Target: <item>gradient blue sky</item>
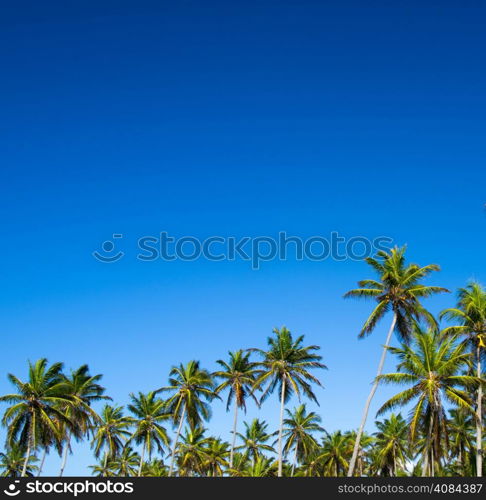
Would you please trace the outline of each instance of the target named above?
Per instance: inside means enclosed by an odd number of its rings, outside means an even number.
[[[27,359],[63,360],[68,369],[88,362],[93,372],[105,374],[103,381],[115,402],[126,404],[129,391],[147,391],[165,384],[171,364],[198,358],[209,370],[230,349],[263,345],[273,326],[285,325],[320,346],[329,370],[321,375],[326,389],[317,391],[324,426],[329,430],[357,428],[386,327],[383,323],[367,341],[355,338],[372,305],[342,300],[342,294],[370,273],[363,262],[271,262],[254,272],[247,262],[139,262],[129,248],[139,236],[165,231],[181,236],[275,235],[282,230],[302,237],[339,231],[342,235],[391,236],[398,244],[408,243],[410,258],[422,264],[438,262],[444,269],[430,281],[456,290],[472,277],[485,281],[484,248],[486,70],[484,66],[486,8],[482,2],[327,2],[323,1],[193,2],[118,1],[4,3],[0,17],[1,213],[2,222],[0,314],[2,343],[0,393],[10,392],[6,372],[25,378]],[[115,232],[125,234],[120,246],[128,255],[112,266],[95,261],[90,253]],[[77,447],[67,466],[67,474],[86,474],[86,465],[94,462],[87,447]],[[219,402],[209,428],[228,439],[230,420]],[[258,415],[276,426],[278,410],[275,395],[259,413],[251,406],[248,418]],[[434,312],[453,303],[453,295],[428,301]],[[56,475],[60,459],[51,453],[45,471]],[[393,389],[379,389],[372,412]]]

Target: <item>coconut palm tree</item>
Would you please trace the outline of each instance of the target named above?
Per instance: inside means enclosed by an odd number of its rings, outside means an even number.
[[[317,462],[323,465],[322,466],[325,477],[338,477],[344,475],[349,465],[349,460],[351,453],[352,442],[349,435],[343,434],[339,430],[331,434],[327,434],[323,439]]]
[[[25,461],[24,450],[22,450],[21,446],[17,444],[14,444],[4,452],[0,452],[0,475],[3,477],[21,477]],[[38,460],[33,454],[28,459],[25,474],[28,477],[33,477],[38,468],[35,464]]]
[[[238,409],[243,409],[246,413],[246,399],[251,395],[257,404],[258,403],[251,390],[255,382],[256,368],[256,363],[250,361],[250,352],[244,352],[242,349],[235,352],[229,352],[229,361],[217,360],[217,363],[223,368],[212,375],[217,378],[222,379],[222,383],[214,390],[217,394],[229,388],[226,409],[229,411],[232,401],[234,401],[234,415],[232,435],[232,441],[230,453],[229,468],[233,468],[233,460],[237,433]]]
[[[128,429],[134,422],[132,418],[123,415],[123,407],[119,406],[113,406],[106,404],[102,409],[100,416],[100,420],[97,424],[92,442],[94,449],[94,453],[96,458],[100,457],[102,450],[104,454],[103,470],[106,470],[108,462],[114,460],[119,454],[123,450],[125,441],[130,437],[130,433]]]
[[[245,434],[237,433],[237,436],[242,440],[243,444],[235,448],[236,451],[243,450],[245,456],[255,461],[266,451],[268,452],[275,453],[274,448],[267,443],[271,438],[277,434],[277,432],[271,433],[267,432],[268,425],[265,421],[261,421],[255,417],[250,424],[244,421],[245,430]]]
[[[259,456],[254,461],[246,463],[240,470],[234,469],[230,470],[230,474],[235,477],[272,477],[276,476],[277,468],[274,460],[263,456]]]
[[[305,404],[301,404],[292,411],[286,409],[287,417],[284,421],[284,425],[283,436],[286,440],[284,446],[284,454],[289,454],[293,449],[293,458],[291,470],[291,476],[293,476],[297,462],[302,462],[316,450],[320,446],[312,433],[325,431],[320,425],[321,419],[315,412],[307,413]]]
[[[377,451],[376,456],[376,466],[384,476],[397,476],[399,471],[405,468],[407,460],[410,458],[409,433],[408,425],[401,415],[392,413],[389,418],[382,421],[376,421],[375,424],[378,430],[374,435],[376,438],[373,448]]]
[[[310,373],[308,369],[319,368],[327,368],[320,361],[323,357],[313,352],[320,348],[315,345],[304,347],[303,343],[304,335],[294,339],[291,333],[285,326],[280,329],[275,328],[273,332],[275,336],[267,338],[268,350],[251,349],[261,355],[263,360],[257,364],[262,368],[252,389],[258,389],[266,385],[261,401],[265,400],[278,386],[280,394],[280,419],[278,439],[278,477],[282,476],[283,449],[282,444],[283,425],[285,404],[295,392],[299,399],[302,393],[318,404],[317,399],[312,390],[311,382],[321,386],[320,381]]]
[[[228,467],[229,464],[227,459],[230,453],[228,443],[218,438],[210,438],[204,450],[202,468],[208,476],[214,477],[223,476],[223,470]]]
[[[484,356],[486,344],[486,291],[478,282],[473,282],[464,288],[459,289],[458,294],[458,302],[456,308],[447,309],[441,313],[441,317],[449,320],[458,322],[460,324],[443,329],[445,334],[460,335],[467,346],[475,355],[476,375],[479,378],[483,378],[481,361]],[[476,469],[478,478],[482,476],[482,401],[483,397],[482,384],[479,384],[477,391],[476,406]]]
[[[130,394],[131,403],[127,407],[134,417],[134,422],[135,430],[131,437],[138,445],[142,444],[142,448],[137,476],[141,476],[144,462],[145,452],[147,452],[150,461],[154,447],[162,454],[164,447],[169,447],[170,441],[165,428],[161,424],[161,422],[170,418],[170,414],[167,413],[165,402],[157,398],[154,392],[150,392],[146,395],[140,392],[137,396]]]
[[[7,436],[7,442],[10,447],[17,443],[25,450],[25,459],[21,477],[26,476],[27,468],[32,452],[40,445],[43,449],[51,443],[60,440],[60,424],[71,427],[71,422],[61,409],[72,404],[66,386],[61,377],[62,363],[56,363],[49,367],[47,359],[43,358],[33,364],[29,362],[28,382],[23,382],[12,374],[8,374],[8,378],[18,392],[0,397],[0,402],[12,403],[3,416],[2,423],[8,427]]]
[[[442,292],[448,292],[445,288],[434,286],[427,286],[421,283],[430,273],[441,270],[438,265],[432,264],[422,267],[416,264],[406,264],[405,256],[406,247],[400,248],[396,247],[388,252],[384,251],[379,251],[374,258],[368,257],[366,261],[378,275],[378,279],[366,279],[358,282],[358,288],[347,292],[343,297],[350,298],[371,299],[378,303],[362,327],[359,338],[363,338],[372,333],[378,323],[388,312],[392,312],[392,322],[386,338],[377,371],[377,377],[381,375],[393,332],[395,331],[399,338],[406,342],[410,337],[413,321],[422,320],[432,326],[436,326],[436,322],[432,315],[422,306],[420,299]],[[371,402],[377,389],[377,383],[375,379],[365,405],[362,418],[355,443],[347,475],[353,476],[355,469],[361,438],[366,422]]]
[[[465,476],[469,476],[471,467],[469,456],[471,451],[474,450],[474,428],[472,416],[461,409],[453,409],[449,411],[450,418],[447,423],[449,439],[449,447],[451,458],[457,460],[454,469],[456,475]]]
[[[211,438],[205,436],[206,429],[201,426],[198,426],[194,428],[186,428],[184,433],[181,437],[177,450],[179,475],[184,476],[203,475],[204,471],[203,463],[206,456],[205,452]]]
[[[178,424],[177,430],[173,446],[169,471],[169,477],[172,476],[175,460],[175,456],[179,438],[183,423],[186,419],[191,428],[195,428],[203,420],[209,419],[210,415],[210,408],[208,403],[218,396],[215,393],[214,388],[215,384],[213,379],[208,371],[200,368],[200,362],[192,360],[186,365],[180,365],[171,369],[169,376],[169,386],[160,388],[155,392],[167,392],[171,393],[166,403],[175,424]]]
[[[90,405],[95,402],[102,400],[112,399],[104,395],[105,389],[98,383],[102,377],[101,373],[94,376],[90,375],[88,365],[84,364],[76,370],[72,371],[69,376],[62,374],[62,379],[66,387],[66,391],[71,403],[63,406],[63,411],[73,425],[69,426],[64,425],[61,430],[64,443],[64,452],[59,477],[63,475],[66,465],[68,452],[71,451],[71,437],[74,436],[78,441],[89,435],[95,424],[100,418]]]
[[[136,476],[140,461],[140,456],[129,445],[125,445],[121,453],[117,456],[110,462],[110,467],[114,470],[116,477],[127,477]]]
[[[457,344],[453,338],[444,336],[434,329],[423,331],[417,325],[413,333],[411,345],[403,344],[401,348],[390,348],[391,352],[399,358],[397,372],[378,376],[378,382],[384,384],[409,385],[409,387],[389,399],[378,411],[378,416],[390,410],[410,404],[414,404],[409,422],[410,436],[412,443],[416,441],[420,426],[425,437],[423,452],[423,474],[434,475],[435,468],[440,465],[445,450],[442,441],[448,439],[447,421],[444,406],[444,400],[470,413],[475,413],[468,391],[477,387],[480,379],[460,373],[471,365],[470,356],[463,344]]]

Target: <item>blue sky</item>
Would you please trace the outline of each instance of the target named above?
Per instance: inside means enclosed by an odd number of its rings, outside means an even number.
[[[275,1],[245,2],[85,2],[76,4],[47,1],[4,5],[0,25],[1,78],[0,83],[1,134],[0,209],[2,224],[0,313],[2,342],[0,393],[8,392],[7,371],[24,378],[28,359],[63,360],[68,369],[88,362],[93,372],[104,373],[104,383],[116,403],[125,404],[129,392],[164,386],[171,365],[197,358],[209,369],[230,349],[263,346],[273,327],[284,325],[319,346],[329,370],[321,375],[325,388],[317,391],[324,426],[329,430],[357,428],[387,326],[386,322],[366,341],[355,338],[371,305],[342,300],[342,294],[370,273],[363,262],[298,262],[294,259],[266,263],[257,272],[246,262],[141,262],[134,257],[133,244],[138,237],[166,231],[176,236],[276,236],[279,231],[302,237],[338,232],[345,236],[390,236],[397,244],[408,244],[409,258],[423,264],[438,262],[444,270],[430,281],[454,290],[473,277],[484,282],[486,148],[484,139],[486,102],[484,7],[480,2],[303,2]],[[118,245],[127,253],[121,261],[108,265],[96,261],[90,254],[115,232],[125,235]],[[68,461],[67,474],[82,474],[93,460],[87,447],[79,447]],[[227,438],[231,423],[222,404],[216,404],[210,430]],[[259,413],[251,406],[248,418],[258,415],[276,426],[278,411],[275,395]],[[427,301],[434,313],[453,303],[452,295]],[[45,471],[56,475],[60,459],[51,453]],[[371,413],[394,390],[379,390]]]

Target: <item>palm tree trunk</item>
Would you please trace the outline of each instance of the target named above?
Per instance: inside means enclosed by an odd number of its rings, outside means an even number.
[[[278,477],[282,477],[282,443],[283,425],[284,409],[285,389],[286,387],[285,376],[282,381],[281,394],[280,422],[279,428],[278,445]]]
[[[392,323],[388,332],[380,360],[376,377],[373,383],[372,388],[366,402],[360,426],[357,434],[352,456],[347,474],[348,478],[353,476],[361,440],[368,414],[370,405],[378,386],[378,382],[377,377],[381,375],[383,368],[387,352],[396,323],[397,317],[394,312]]]
[[[71,435],[69,431],[66,437],[66,443],[62,461],[59,477],[62,477],[64,472],[67,461],[67,457],[70,445],[70,441]]]
[[[32,442],[33,440],[31,435],[29,435],[27,449],[22,471],[21,476],[21,477],[25,477],[26,475],[27,467],[29,460],[33,443]],[[30,433],[31,434],[32,434],[32,428]]]
[[[104,459],[103,470],[103,476],[107,477],[106,476],[106,469],[108,461],[108,445],[107,443],[106,447]]]
[[[293,478],[297,461],[297,457],[298,447],[297,440],[296,442],[294,454],[294,457],[292,466],[291,475]]]
[[[141,453],[140,462],[139,466],[138,477],[141,477],[142,470],[143,466],[144,460],[145,451],[146,443],[144,442]]]
[[[172,476],[174,466],[176,450],[183,423],[186,411],[186,404],[184,404],[183,410],[181,415],[180,420],[175,439],[174,444],[171,455],[171,461],[169,470],[168,477]]]
[[[38,470],[37,477],[40,477],[44,464],[47,452],[47,448],[44,448],[43,451],[41,462]]]
[[[480,383],[478,388],[477,401],[476,428],[476,467],[477,477],[482,477],[482,384]],[[481,367],[481,347],[478,342],[476,350],[477,378],[481,378],[482,374]]]
[[[237,422],[238,416],[238,405],[235,397],[235,408],[234,415],[233,432],[233,436],[230,454],[230,460],[229,467],[231,470],[233,466],[234,452],[236,441]]]

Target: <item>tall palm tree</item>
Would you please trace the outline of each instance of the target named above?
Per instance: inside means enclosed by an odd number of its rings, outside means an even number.
[[[267,338],[268,350],[252,349],[262,356],[263,360],[257,364],[262,368],[254,384],[254,390],[266,385],[260,401],[264,401],[279,385],[280,397],[280,419],[278,441],[278,476],[282,477],[282,465],[283,459],[282,438],[285,403],[294,392],[300,400],[301,393],[318,404],[317,399],[312,390],[311,382],[321,386],[320,381],[310,373],[308,369],[319,368],[327,368],[320,361],[323,357],[313,352],[320,348],[315,345],[305,347],[302,345],[304,336],[300,336],[294,340],[292,334],[285,326],[280,329],[274,328],[273,332],[275,336]]]
[[[177,430],[171,455],[171,461],[169,471],[169,477],[172,476],[174,465],[177,446],[183,423],[186,420],[192,428],[196,427],[203,419],[206,420],[210,417],[210,408],[208,403],[218,396],[215,393],[214,388],[215,384],[213,379],[208,371],[200,368],[200,362],[192,360],[186,365],[180,365],[171,369],[169,376],[169,386],[160,388],[155,392],[170,392],[171,394],[166,403],[175,425],[178,423]]]
[[[366,279],[358,282],[358,288],[345,293],[344,298],[355,298],[372,299],[378,303],[362,327],[359,338],[363,338],[371,333],[379,322],[388,312],[392,312],[392,322],[386,338],[377,371],[377,377],[381,375],[393,332],[395,331],[399,338],[406,342],[410,335],[413,321],[423,320],[431,326],[436,326],[436,322],[432,315],[421,305],[420,299],[448,290],[441,287],[424,285],[420,282],[431,273],[440,270],[439,265],[433,264],[422,267],[416,264],[406,264],[405,256],[406,247],[400,248],[396,247],[388,252],[384,251],[379,251],[374,258],[368,257],[366,261],[378,275],[378,280]],[[377,389],[377,383],[375,379],[365,405],[362,418],[355,443],[347,475],[353,476],[355,469],[361,438],[366,422],[371,402]]]
[[[91,407],[92,403],[102,400],[111,398],[104,395],[105,389],[99,383],[102,377],[101,373],[94,376],[90,375],[88,365],[84,364],[76,370],[72,371],[69,376],[62,375],[62,379],[66,387],[66,391],[70,400],[70,404],[64,406],[63,411],[69,419],[72,424],[71,426],[63,426],[62,431],[64,443],[64,452],[59,476],[62,477],[66,466],[67,456],[71,447],[71,438],[73,435],[77,441],[89,435],[95,423],[99,421],[99,416]]]
[[[445,450],[441,440],[448,440],[447,421],[444,406],[444,400],[472,414],[474,410],[468,391],[477,387],[480,379],[460,373],[470,365],[470,355],[466,350],[464,344],[456,344],[453,338],[444,336],[434,329],[424,332],[417,325],[414,331],[411,345],[403,344],[401,348],[390,348],[391,352],[397,356],[400,362],[397,367],[397,372],[378,376],[378,383],[405,385],[410,386],[388,400],[378,411],[378,416],[391,409],[414,403],[409,424],[411,442],[415,442],[420,427],[425,437],[423,450],[423,474],[434,475],[436,465],[440,467],[440,462]]]
[[[401,415],[392,413],[389,418],[382,421],[376,421],[375,424],[378,430],[375,434],[376,440],[373,446],[377,452],[376,457],[376,467],[386,476],[397,476],[399,471],[405,468],[407,460],[410,458],[409,433],[408,425]]]
[[[14,404],[5,411],[2,421],[3,425],[8,426],[7,441],[10,447],[17,443],[26,450],[24,464],[21,476],[26,476],[28,463],[32,452],[40,445],[44,448],[47,444],[60,439],[60,423],[67,426],[71,425],[69,418],[60,410],[72,404],[66,389],[66,384],[61,380],[62,363],[58,363],[48,366],[47,359],[43,358],[33,364],[29,362],[28,382],[23,382],[12,374],[8,374],[8,378],[18,392],[0,397],[0,401]]]
[[[486,291],[478,282],[473,282],[464,288],[459,289],[458,294],[458,302],[456,308],[447,309],[441,313],[441,317],[454,321],[458,321],[460,325],[447,327],[443,333],[462,336],[466,345],[475,354],[476,374],[477,378],[483,378],[481,361],[484,356],[486,344]],[[477,392],[476,407],[476,469],[478,478],[482,476],[482,401],[483,397],[482,384],[479,384]]]
[[[17,444],[14,444],[4,452],[0,452],[0,475],[3,477],[20,477],[25,463],[24,450],[22,450],[21,446]],[[38,469],[37,465],[35,465],[38,460],[33,454],[27,459],[27,466],[25,474],[28,477],[32,477]]]
[[[317,441],[313,435],[316,432],[324,432],[324,429],[320,426],[321,418],[314,412],[307,413],[305,404],[301,404],[292,412],[286,409],[287,417],[284,421],[284,425],[283,436],[286,440],[284,446],[284,454],[289,454],[293,448],[294,454],[292,463],[291,474],[293,476],[297,462],[302,462],[316,450],[319,446]]]
[[[123,415],[123,407],[119,406],[113,406],[106,404],[103,408],[100,415],[100,421],[98,422],[92,442],[94,449],[94,453],[96,458],[100,457],[102,450],[104,453],[104,461],[103,468],[106,469],[108,461],[115,459],[123,449],[125,441],[130,437],[130,433],[128,429],[133,423],[133,419]]]
[[[268,425],[265,421],[261,421],[255,417],[250,424],[244,421],[245,430],[245,434],[237,433],[238,437],[242,440],[243,444],[234,449],[244,451],[244,455],[251,458],[255,462],[263,453],[265,451],[273,453],[275,452],[274,448],[267,443],[276,433],[268,433],[267,429]]]
[[[144,462],[145,452],[147,452],[150,460],[154,446],[161,453],[164,448],[169,446],[169,438],[165,429],[161,424],[161,422],[170,418],[166,410],[165,402],[157,398],[154,392],[151,392],[146,395],[140,392],[137,396],[130,394],[131,403],[127,407],[134,417],[135,430],[131,438],[138,444],[142,444],[142,449],[138,471],[138,476],[141,476]]]
[[[229,389],[226,409],[229,410],[232,401],[234,401],[234,415],[232,435],[232,441],[230,453],[229,468],[233,468],[233,459],[237,433],[238,409],[243,409],[246,413],[246,400],[250,394],[258,405],[258,403],[251,390],[255,382],[256,368],[256,363],[250,361],[250,352],[246,352],[239,350],[235,352],[229,352],[229,363],[222,360],[217,360],[217,363],[223,368],[212,375],[224,381],[214,391],[218,394],[224,390]]]

